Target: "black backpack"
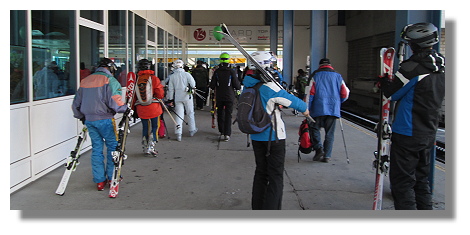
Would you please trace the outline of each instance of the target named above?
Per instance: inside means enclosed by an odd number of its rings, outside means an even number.
[[[252,134],[261,133],[271,125],[271,116],[265,110],[262,105],[259,93],[259,88],[264,84],[261,82],[252,87],[246,87],[243,91],[239,97],[238,104],[238,109],[236,121],[241,132],[248,134]]]

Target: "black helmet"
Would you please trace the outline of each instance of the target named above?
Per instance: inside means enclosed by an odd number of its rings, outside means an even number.
[[[117,69],[116,65],[114,63],[111,59],[107,58],[102,58],[99,62],[99,67],[108,67],[111,73],[114,73]]]
[[[142,59],[138,62],[137,67],[138,71],[145,70],[150,70],[151,68],[151,62],[149,60],[145,59]]]
[[[428,48],[435,44],[439,42],[439,38],[438,31],[437,27],[430,23],[418,23],[414,24],[410,24],[404,27],[401,33],[401,38],[410,42],[411,46],[414,44],[420,48]]]

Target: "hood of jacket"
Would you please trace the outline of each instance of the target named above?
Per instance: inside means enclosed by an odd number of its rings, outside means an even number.
[[[254,77],[259,77],[259,75],[249,74],[251,75],[246,75],[243,81],[244,86],[247,87],[252,87],[256,85],[257,83],[261,82],[260,79],[261,78],[256,78]]]
[[[409,60],[415,61],[416,62],[433,72],[444,72],[445,68],[445,61],[444,56],[432,49],[429,49],[422,52],[418,53],[412,55]]]

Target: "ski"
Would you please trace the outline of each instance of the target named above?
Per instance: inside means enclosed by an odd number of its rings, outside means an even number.
[[[380,114],[380,118],[376,128],[378,140],[378,146],[377,151],[374,152],[375,158],[373,165],[376,169],[376,177],[374,197],[373,206],[373,210],[381,210],[382,208],[383,191],[384,177],[388,174],[389,164],[391,137],[392,132],[389,120],[390,117],[391,103],[390,99],[384,96],[383,90],[381,90],[380,95],[381,99]],[[389,48],[382,48],[380,52],[380,76],[383,77],[387,76],[390,81],[393,77],[393,66],[395,49],[391,47]]]
[[[266,70],[262,67],[261,66],[233,37],[224,23],[222,23],[222,24],[214,29],[214,33],[216,33],[220,34],[224,36],[243,54],[256,68],[258,70],[262,73],[261,78],[265,83],[269,82],[273,82],[275,84],[281,89],[285,90],[285,88],[279,84],[270,72]],[[306,116],[307,119],[312,122],[315,123],[314,119],[310,116]],[[215,37],[218,38],[219,36]]]
[[[83,144],[86,140],[88,128],[84,125],[82,130],[78,136],[78,140],[74,150],[72,151],[71,152],[66,164],[65,165],[66,169],[55,193],[58,195],[63,196],[64,194],[72,172],[76,170],[76,168],[79,164],[78,160],[80,157],[81,147],[82,149]]]
[[[214,32],[224,35],[241,53],[260,71],[261,71],[262,75],[261,77],[265,83],[268,82],[273,82],[282,89],[284,89],[274,78],[272,74],[261,67],[261,66],[235,39],[231,34],[228,29],[226,25],[222,23],[220,26],[220,30]]]
[[[110,183],[109,198],[117,198],[119,191],[119,186],[121,179],[121,169],[125,159],[127,159],[127,155],[125,155],[125,147],[127,136],[129,132],[129,121],[132,116],[132,109],[131,109],[134,96],[136,77],[135,73],[129,72],[127,76],[126,102],[129,107],[127,111],[124,114],[118,126],[118,143],[115,151],[112,151],[112,153],[114,164],[113,176]]]
[[[215,122],[216,118],[216,114],[217,110],[216,105],[215,90],[211,90],[210,95],[210,99],[212,103],[210,113],[211,111],[211,119],[212,117],[211,123],[211,127],[214,128],[216,127]]]

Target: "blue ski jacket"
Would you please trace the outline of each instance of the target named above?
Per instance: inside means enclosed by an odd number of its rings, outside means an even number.
[[[275,108],[279,105],[290,107],[302,113],[306,111],[307,107],[306,103],[295,96],[289,93],[285,90],[279,88],[276,84],[272,82],[268,82],[263,84],[259,89],[260,96],[264,111],[271,115],[272,114],[271,120],[273,124],[264,131],[260,133],[256,134],[251,134],[250,136],[252,140],[261,141],[275,141],[277,137],[277,139],[286,139],[285,125],[281,117],[280,109]],[[246,75],[244,79],[244,83],[245,87],[252,87],[262,81],[252,76],[258,76],[256,75]],[[276,126],[276,131],[270,132],[273,130],[272,126]],[[271,132],[271,140],[269,138]]]
[[[330,65],[323,65],[318,68],[314,73],[313,80],[311,83],[310,97],[309,102],[309,109],[311,117],[326,116],[331,116],[340,117],[340,111],[341,103],[347,100],[349,96],[349,90],[340,74],[334,71]]]
[[[412,136],[435,135],[437,130],[442,103],[445,95],[445,58],[434,50],[429,49],[422,52],[414,54],[407,60],[401,63],[399,70],[395,74],[395,79],[391,82],[385,81],[381,81],[381,87],[386,97],[390,97],[392,101],[397,101],[394,120],[392,124],[392,132],[408,136]]]

